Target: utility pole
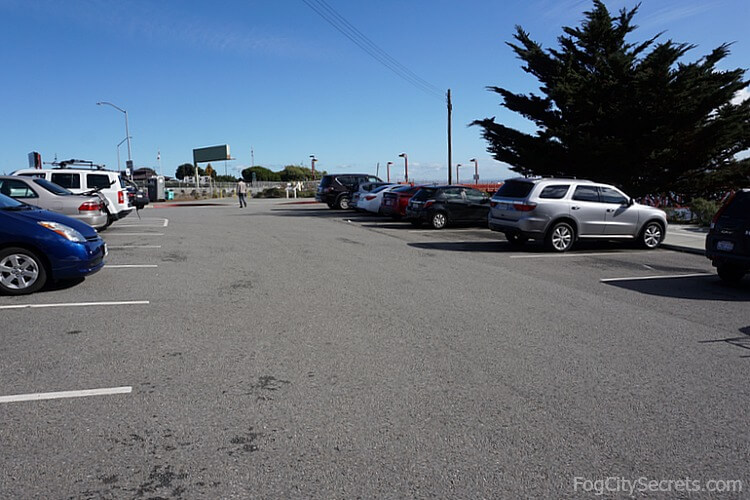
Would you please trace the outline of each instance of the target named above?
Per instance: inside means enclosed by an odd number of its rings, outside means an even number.
[[[447,101],[448,121],[447,125],[448,141],[448,185],[452,184],[452,129],[451,131],[452,113],[451,91],[449,88],[447,91]]]
[[[376,166],[376,177],[379,177],[379,161]]]
[[[254,157],[254,151],[251,145],[251,167],[254,166],[255,166]]]

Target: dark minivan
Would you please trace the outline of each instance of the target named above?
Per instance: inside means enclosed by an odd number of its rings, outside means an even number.
[[[750,270],[750,189],[742,189],[730,195],[714,217],[706,241],[706,255],[717,269],[718,274],[722,280],[732,283],[738,283]]]
[[[361,183],[370,182],[382,182],[382,180],[375,176],[367,174],[332,174],[323,176],[319,185],[315,198],[316,200],[327,204],[330,208],[349,209],[352,193],[357,190]]]
[[[412,196],[406,208],[406,216],[415,226],[426,222],[436,229],[441,229],[452,223],[461,223],[478,224],[486,226],[489,209],[489,198],[487,194],[474,188],[452,185],[438,186],[423,187]]]

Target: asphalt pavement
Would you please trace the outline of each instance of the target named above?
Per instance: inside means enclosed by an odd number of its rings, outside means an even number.
[[[102,234],[111,249],[105,269],[81,282],[63,284],[28,297],[0,297],[0,498],[351,498],[355,497],[572,498],[597,497],[587,482],[611,477],[665,481],[691,478],[708,488],[711,480],[742,480],[745,491],[721,497],[747,496],[750,423],[747,417],[748,388],[743,375],[750,361],[750,280],[735,288],[722,284],[704,256],[665,249],[646,251],[614,243],[584,244],[564,255],[550,254],[537,245],[511,249],[502,236],[481,228],[415,229],[408,224],[284,200],[252,200],[245,210],[220,201],[210,206],[163,206],[126,218]],[[103,389],[104,394],[42,400],[41,393]],[[32,400],[3,402],[3,397],[23,395]]]

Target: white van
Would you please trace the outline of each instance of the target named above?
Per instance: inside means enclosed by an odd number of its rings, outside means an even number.
[[[123,218],[130,214],[134,209],[129,202],[125,186],[118,172],[100,169],[54,168],[52,169],[24,169],[13,172],[12,175],[42,178],[59,185],[73,192],[78,194],[97,189],[107,199],[108,225],[115,221]]]

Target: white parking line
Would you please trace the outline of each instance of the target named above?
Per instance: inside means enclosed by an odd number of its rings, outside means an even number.
[[[637,254],[642,254],[645,252],[639,251],[626,251],[622,252],[618,251],[613,251],[609,252],[585,253],[555,253],[533,254],[526,254],[510,255],[510,258],[522,259],[541,258],[560,258],[565,257],[570,258],[575,257],[598,256],[618,255]]]
[[[107,233],[106,236],[162,236],[165,234],[163,233],[132,233],[128,232],[118,233],[113,232],[111,233]]]
[[[608,282],[629,281],[646,280],[669,279],[685,278],[696,277],[701,277],[714,276],[714,273],[692,273],[694,274],[672,275],[649,276],[639,277],[609,278],[601,279],[599,281],[605,283]]]
[[[156,249],[161,248],[161,245],[139,245],[141,246],[133,245],[122,245],[118,246],[114,245],[108,245],[107,248],[110,249]]]
[[[145,227],[143,228],[157,227],[161,228],[162,227],[166,227],[162,224],[118,224],[117,226],[109,230],[120,228],[131,227]]]
[[[7,396],[0,396],[0,403],[5,403],[59,399],[106,395],[127,394],[132,392],[132,387],[128,386],[120,387],[82,390],[24,394]]]
[[[113,269],[136,268],[156,268],[159,266],[158,265],[149,264],[151,265],[142,264],[132,264],[130,265],[107,265],[103,266],[104,268]]]
[[[64,307],[75,307],[98,306],[109,306],[132,305],[147,305],[151,303],[148,301],[115,301],[113,302],[91,302],[69,303],[38,304],[5,305],[0,306],[0,310],[15,309],[47,308]]]

